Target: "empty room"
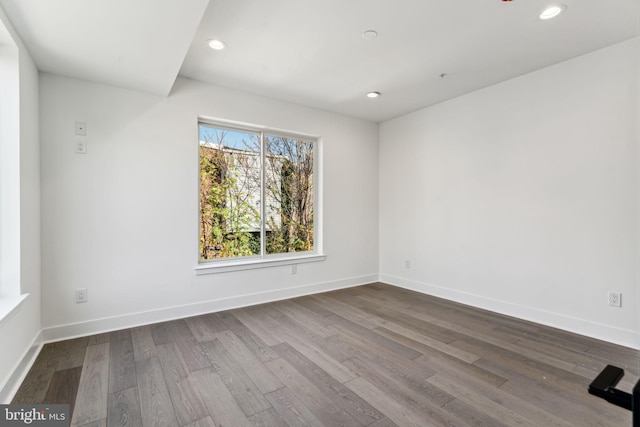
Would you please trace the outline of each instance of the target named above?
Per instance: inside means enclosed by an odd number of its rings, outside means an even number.
[[[640,3],[636,0],[395,0],[0,0],[0,425],[67,426],[532,426],[640,426]]]

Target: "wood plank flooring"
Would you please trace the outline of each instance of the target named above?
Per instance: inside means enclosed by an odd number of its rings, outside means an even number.
[[[70,403],[73,426],[179,426],[198,427],[221,426],[529,426],[533,427],[550,426],[631,426],[631,413],[587,394],[587,386],[608,363],[622,367],[627,374],[618,387],[629,392],[640,375],[640,352],[604,342],[382,284],[371,285],[129,329],[45,345],[12,403]]]

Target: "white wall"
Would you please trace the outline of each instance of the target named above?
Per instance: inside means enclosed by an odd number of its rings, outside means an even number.
[[[640,347],[638,330],[639,284],[639,214],[638,39],[627,41],[452,100],[381,124],[380,129],[379,175],[380,195],[380,273],[383,281],[627,345]],[[623,308],[607,306],[607,290],[622,291]]]
[[[377,124],[366,122],[179,78],[170,96],[166,98],[41,73],[42,204],[43,268],[43,319],[45,339],[56,339],[302,294],[375,281],[378,277]],[[196,277],[198,226],[198,133],[198,115],[244,122],[320,136],[323,140],[324,238],[326,261],[300,265],[295,276],[288,266]],[[87,122],[87,155],[75,154],[74,121]],[[74,304],[76,288],[88,288],[88,304]]]
[[[6,29],[14,43],[16,56],[8,71],[2,71],[2,104],[0,108],[5,109],[0,118],[2,129],[2,178],[1,212],[2,254],[0,261],[2,272],[0,288],[0,304],[4,315],[0,320],[0,342],[2,346],[0,353],[0,402],[5,403],[19,384],[39,346],[39,336],[41,327],[40,306],[40,210],[38,72],[28,52],[15,32],[4,12],[0,7],[0,25]],[[10,48],[2,46],[4,54]]]

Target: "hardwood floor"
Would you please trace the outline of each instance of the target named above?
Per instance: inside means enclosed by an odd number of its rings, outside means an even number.
[[[627,374],[617,387],[629,391],[639,376],[640,355],[638,351],[381,284],[371,285],[59,342],[45,345],[12,403],[70,403],[73,426],[369,426],[373,427],[394,426],[631,426],[631,413],[586,393],[589,382],[609,363],[623,368]]]

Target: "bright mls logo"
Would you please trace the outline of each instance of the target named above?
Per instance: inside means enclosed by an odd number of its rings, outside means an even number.
[[[19,426],[56,427],[70,427],[69,405],[14,405],[0,405],[0,427]]]

